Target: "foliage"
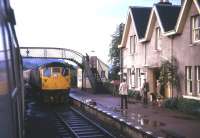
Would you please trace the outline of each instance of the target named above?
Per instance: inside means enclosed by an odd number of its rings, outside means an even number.
[[[164,107],[171,109],[176,110],[189,114],[196,115],[200,116],[200,102],[196,100],[191,99],[179,98],[173,98],[166,100],[164,103]]]
[[[129,88],[128,93],[128,97],[132,97],[137,100],[141,100],[141,96],[139,91],[130,90]]]
[[[171,109],[177,109],[178,99],[176,98],[170,98],[172,99],[167,99],[164,103],[164,107]]]
[[[109,82],[103,82],[103,86],[109,91],[109,93],[114,95],[118,95],[118,86],[116,86]]]
[[[120,70],[120,48],[119,50],[118,46],[121,42],[124,28],[124,24],[122,23],[118,25],[115,32],[112,36],[112,40],[110,44],[109,54],[110,60],[112,64],[110,72],[109,77],[111,80],[119,80],[119,76],[118,73]]]
[[[177,88],[179,85],[179,80],[177,72],[178,66],[177,67],[177,62],[175,58],[172,58],[172,62],[168,61],[163,61],[161,65],[160,70],[159,80],[161,87],[161,89],[165,89],[164,88],[167,84],[169,82],[174,86]]]

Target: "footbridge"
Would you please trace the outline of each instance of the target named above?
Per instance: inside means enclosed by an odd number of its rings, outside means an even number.
[[[81,69],[82,67],[82,74],[87,74],[86,75],[89,81],[94,92],[100,93],[103,92],[107,91],[105,87],[104,87],[100,76],[98,71],[93,66],[92,68],[89,62],[89,55],[86,54],[86,56],[81,53],[71,49],[62,48],[44,47],[20,47],[20,52],[23,59],[27,59],[29,58],[33,59],[37,58],[42,59],[60,59],[67,60],[73,62],[79,66]],[[104,70],[103,69],[101,66],[97,66],[100,67],[100,70]],[[83,75],[82,76],[82,81],[83,79]],[[100,63],[98,61],[96,62]],[[100,59],[96,59],[98,60]]]

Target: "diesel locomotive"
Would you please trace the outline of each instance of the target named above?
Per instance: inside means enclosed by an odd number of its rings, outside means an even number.
[[[70,69],[67,64],[59,62],[52,62],[43,65],[35,69],[31,70],[30,75],[30,84],[38,93],[43,102],[48,103],[63,103],[66,101],[68,101],[68,96],[71,86],[71,78]]]

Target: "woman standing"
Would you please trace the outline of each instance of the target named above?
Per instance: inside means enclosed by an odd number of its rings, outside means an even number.
[[[119,94],[121,97],[121,109],[123,109],[123,104],[125,101],[125,109],[128,109],[127,100],[128,90],[128,86],[125,79],[124,78],[120,84],[119,89]]]

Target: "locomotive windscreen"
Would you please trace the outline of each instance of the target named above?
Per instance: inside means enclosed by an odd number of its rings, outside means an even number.
[[[55,74],[59,74],[60,72],[60,68],[57,67],[53,67],[52,69],[52,73]]]

